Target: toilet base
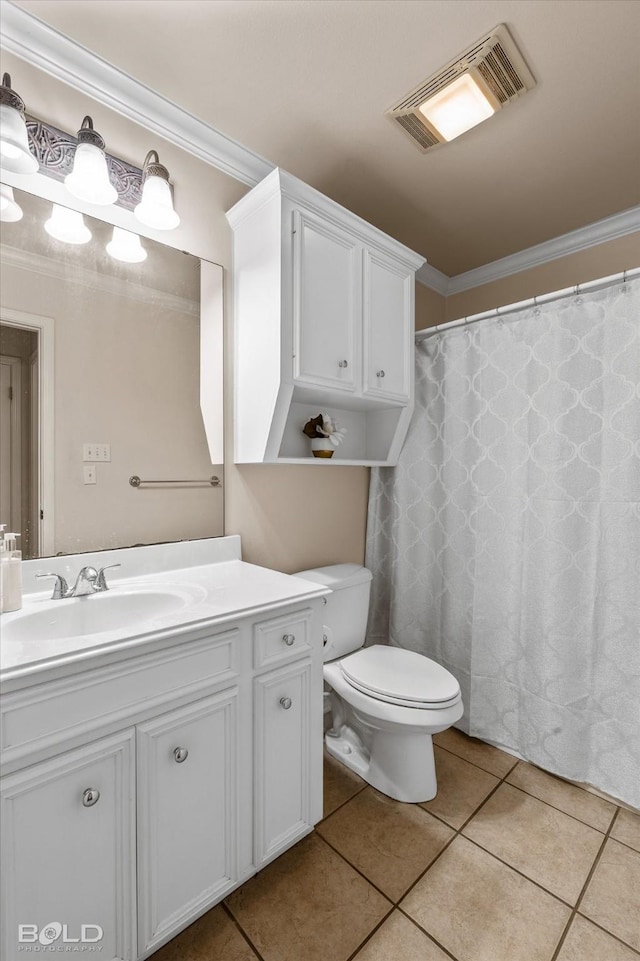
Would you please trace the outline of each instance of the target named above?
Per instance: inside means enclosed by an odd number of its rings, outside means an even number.
[[[325,735],[325,743],[328,753],[382,793],[396,800],[408,803],[418,803],[432,800],[436,795],[437,789],[432,736],[423,732],[416,734],[407,733],[400,735],[378,730],[373,733],[373,741],[370,752],[364,745],[356,733],[346,723],[339,728]]]

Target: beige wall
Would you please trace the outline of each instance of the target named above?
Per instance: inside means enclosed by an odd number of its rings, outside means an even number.
[[[420,283],[416,283],[415,300],[415,326],[417,331],[425,328],[434,326],[445,322],[446,316],[446,297],[443,296]]]
[[[225,267],[226,376],[225,381],[226,403],[225,532],[241,534],[245,560],[288,571],[330,562],[362,561],[363,557],[369,471],[363,468],[336,468],[329,471],[297,466],[236,468],[232,462],[230,296],[231,232],[224,213],[247,191],[247,187],[147,131],[3,51],[1,69],[11,73],[13,86],[25,100],[28,112],[70,132],[77,130],[85,114],[90,113],[110,152],[140,166],[148,150],[156,148],[175,185],[176,204],[183,222],[168,236],[157,234],[155,238]],[[209,525],[203,521],[201,536],[207,536]]]

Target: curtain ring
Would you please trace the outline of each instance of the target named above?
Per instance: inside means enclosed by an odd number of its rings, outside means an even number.
[[[534,315],[539,317],[540,313],[540,309],[538,305],[537,299],[537,295],[534,295],[533,299],[534,305]]]

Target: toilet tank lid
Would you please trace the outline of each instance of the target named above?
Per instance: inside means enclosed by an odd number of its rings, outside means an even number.
[[[352,563],[343,563],[298,572],[294,576],[318,583],[330,588],[334,591],[366,583],[372,579],[371,571],[361,565]]]

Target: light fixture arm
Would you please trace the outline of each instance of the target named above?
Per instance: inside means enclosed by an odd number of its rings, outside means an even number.
[[[18,111],[23,119],[25,119],[25,105],[23,99],[11,88],[11,78],[9,72],[3,74],[2,84],[0,87],[0,104],[10,107]]]
[[[142,181],[143,185],[147,178],[151,176],[156,176],[169,182],[169,173],[166,167],[159,162],[159,156],[157,150],[150,150],[144,159]]]
[[[77,133],[77,144],[85,143],[96,147],[104,152],[105,150],[105,142],[101,135],[93,129],[93,122],[91,117],[88,115],[83,119],[81,127]]]

